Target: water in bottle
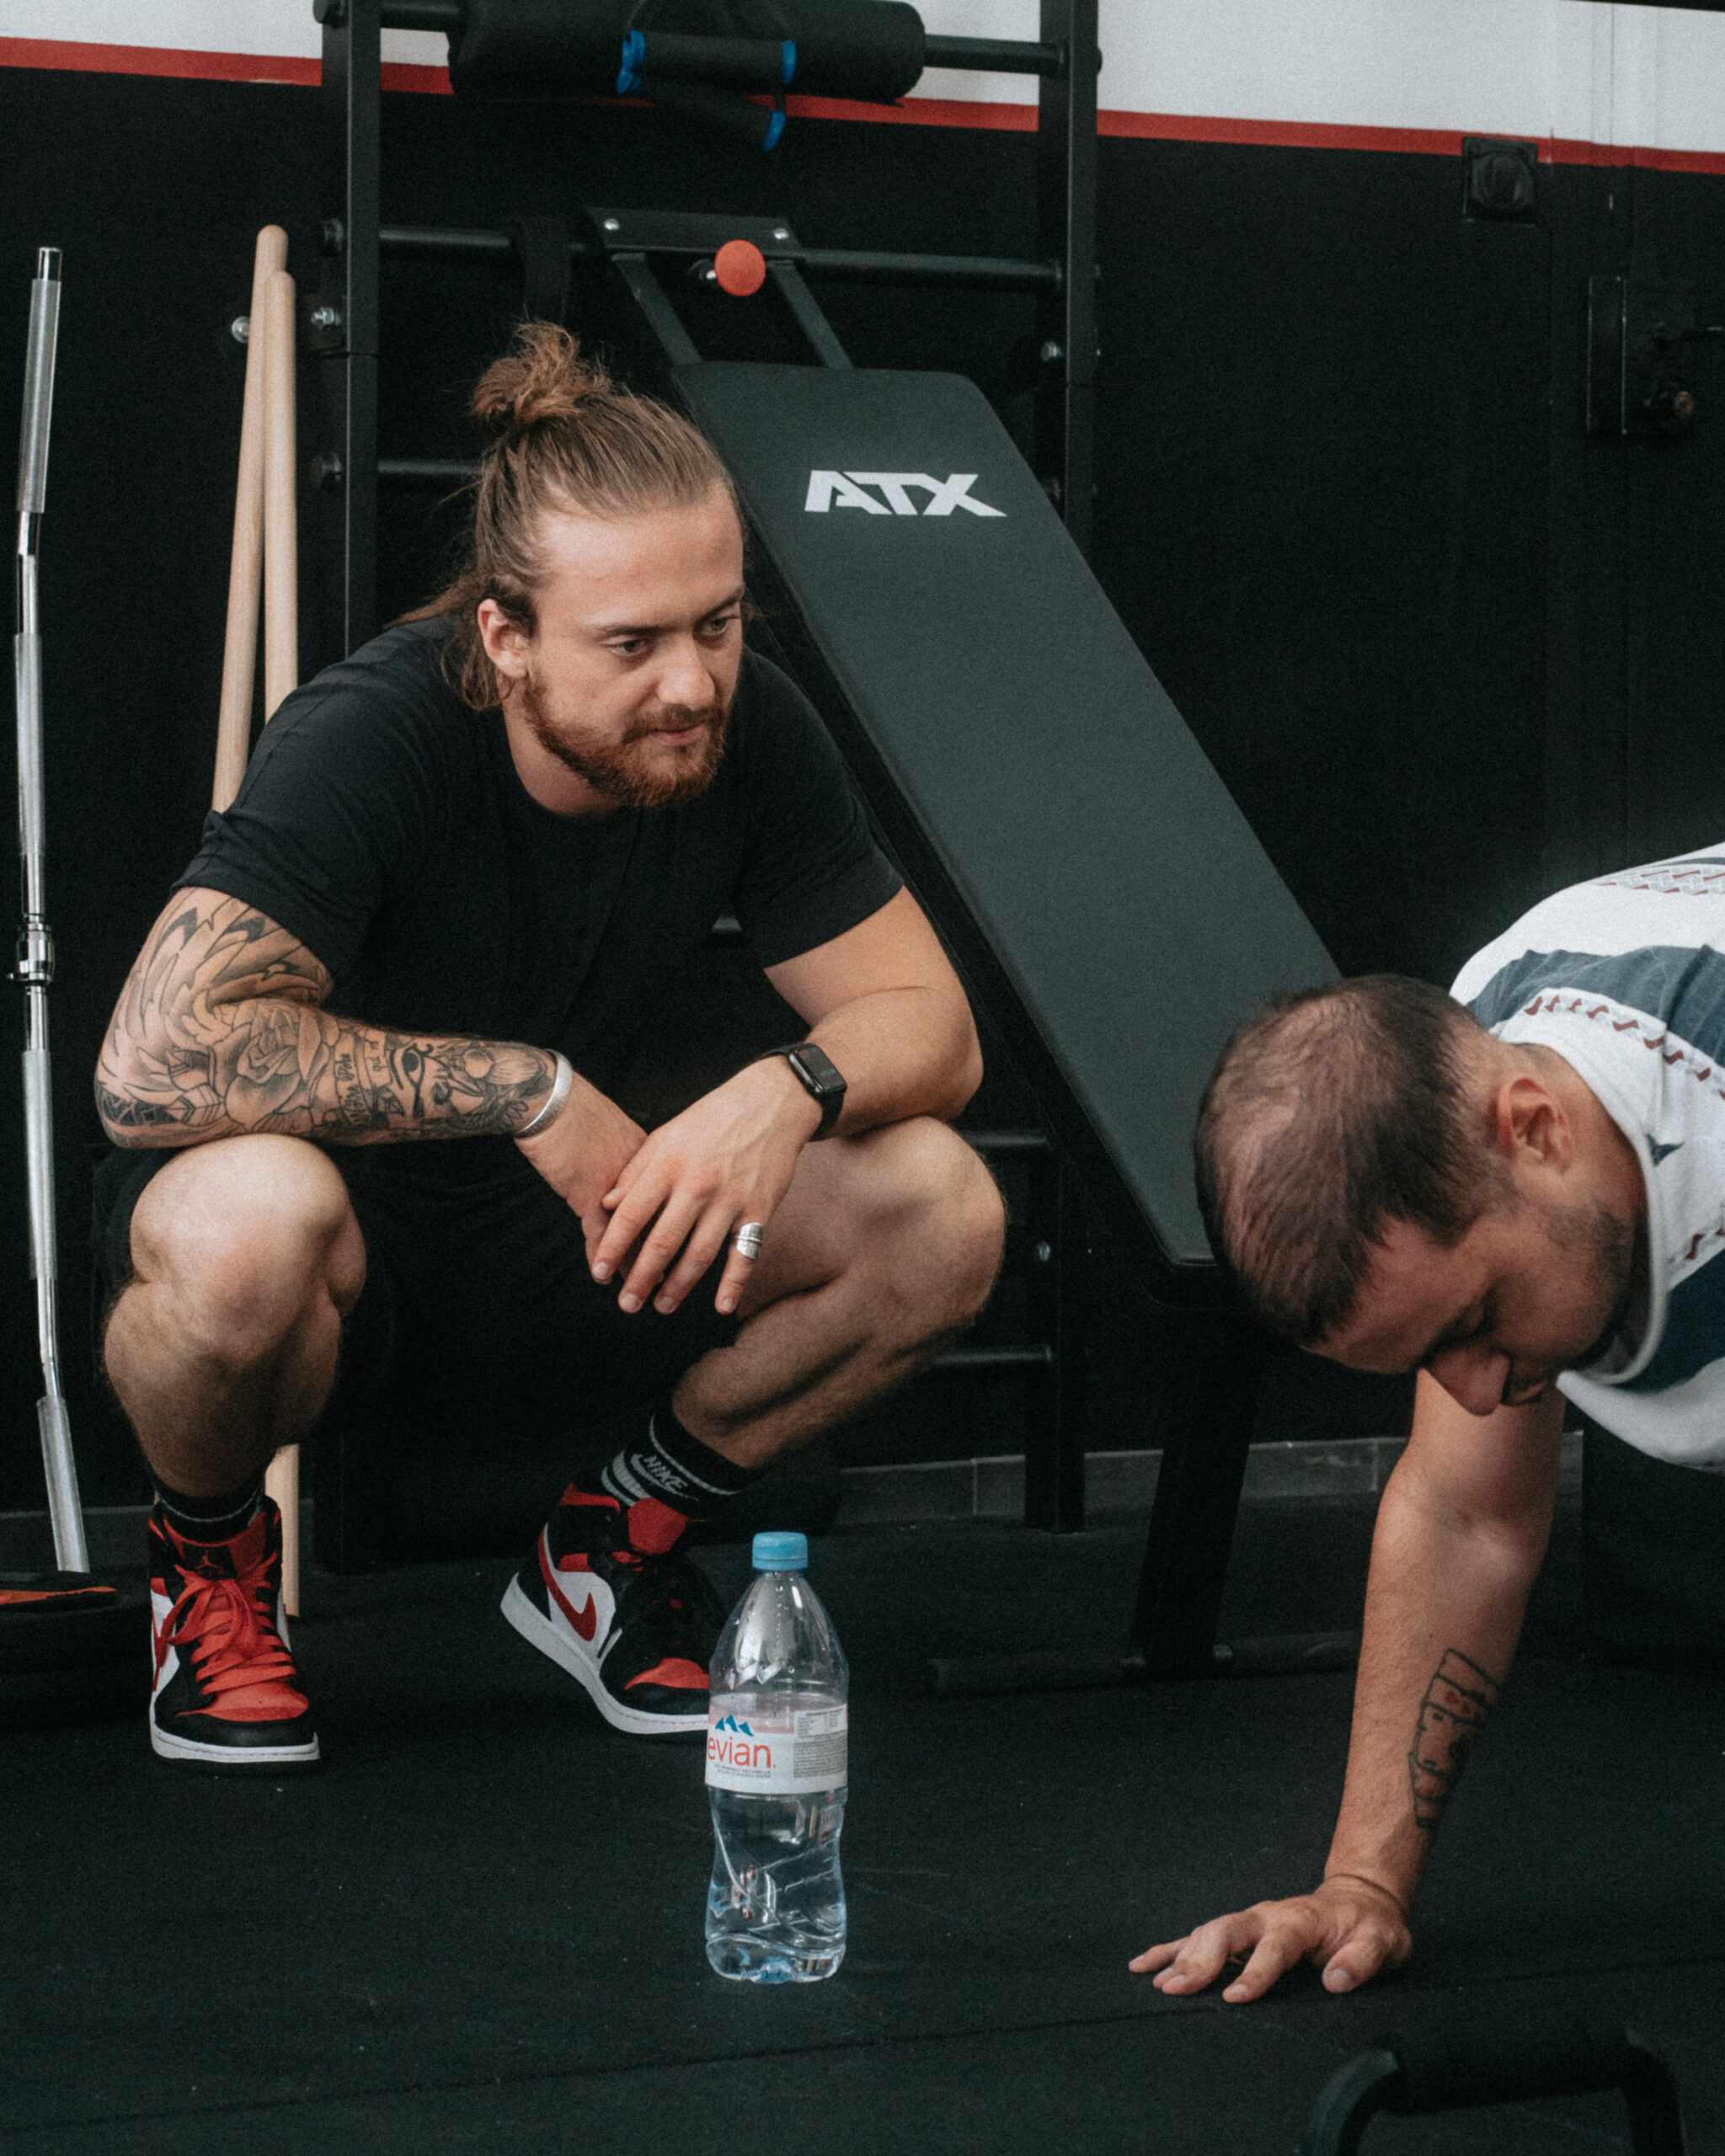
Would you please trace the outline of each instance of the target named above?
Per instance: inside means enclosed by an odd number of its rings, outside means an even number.
[[[726,1977],[762,1983],[812,1982],[832,1975],[845,1955],[846,1914],[839,1848],[846,1793],[848,1669],[829,1617],[806,1580],[807,1540],[801,1533],[767,1533],[753,1538],[756,1577],[732,1613],[713,1657],[706,1778],[715,1834],[715,1855],[706,1918],[707,1952],[713,1968]]]

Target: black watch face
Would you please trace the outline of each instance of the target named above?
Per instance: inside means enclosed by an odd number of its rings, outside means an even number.
[[[793,1059],[817,1098],[846,1091],[846,1082],[831,1060],[819,1046],[809,1043],[799,1046],[794,1052]]]

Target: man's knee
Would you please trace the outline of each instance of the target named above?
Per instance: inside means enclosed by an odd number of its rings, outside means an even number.
[[[339,1171],[318,1147],[293,1138],[256,1135],[216,1141],[183,1152],[153,1177],[138,1201],[130,1230],[135,1280],[172,1296],[179,1321],[238,1357],[264,1352],[300,1318],[311,1300],[325,1293],[342,1315],[355,1303],[366,1277],[364,1245]]]
[[[1007,1218],[999,1187],[982,1157],[948,1126],[929,1118],[917,1118],[882,1132],[881,1185],[878,1192],[898,1261],[918,1275],[921,1294],[943,1305],[940,1322],[947,1326],[968,1323],[985,1305],[998,1273]]]

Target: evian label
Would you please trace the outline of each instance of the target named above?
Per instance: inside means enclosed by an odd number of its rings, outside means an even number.
[[[844,1786],[846,1783],[848,1708],[843,1704],[798,1708],[793,1701],[761,1703],[759,1697],[713,1695],[710,1705],[705,1780],[708,1786],[744,1793],[783,1795],[814,1794]]]

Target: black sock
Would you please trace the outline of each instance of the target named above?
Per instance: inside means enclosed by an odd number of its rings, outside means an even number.
[[[255,1516],[264,1493],[264,1476],[261,1472],[238,1489],[215,1496],[190,1497],[172,1489],[158,1477],[152,1478],[166,1518],[181,1537],[190,1541],[206,1544],[228,1540],[241,1532]]]
[[[756,1480],[761,1470],[740,1467],[688,1433],[676,1417],[668,1400],[661,1400],[649,1411],[644,1435],[623,1445],[600,1474],[603,1491],[627,1506],[644,1497],[654,1497],[692,1521],[713,1518],[734,1497]]]

